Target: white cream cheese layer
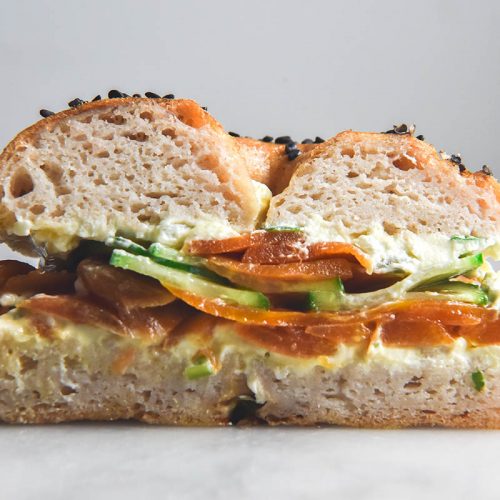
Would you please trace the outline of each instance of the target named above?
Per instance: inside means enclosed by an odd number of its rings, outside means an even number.
[[[348,243],[356,246],[366,253],[372,264],[372,271],[379,273],[401,270],[410,273],[424,267],[428,268],[442,266],[455,260],[465,253],[476,253],[483,252],[494,259],[500,259],[500,243],[494,238],[482,238],[466,239],[467,235],[453,235],[459,238],[454,238],[440,233],[419,235],[407,230],[403,230],[394,234],[388,234],[381,224],[375,224],[365,233],[355,235],[340,222],[325,221],[319,216],[313,216],[303,228],[308,243],[331,241]],[[285,220],[282,225],[294,225]]]
[[[37,229],[32,235],[33,223],[29,221],[19,219],[13,226],[11,233],[17,236],[32,236],[35,243],[41,246],[45,246],[49,252],[64,253],[69,252],[77,246],[80,239],[90,239],[98,241],[105,241],[109,238],[119,234],[135,240],[143,240],[161,243],[168,246],[179,249],[184,243],[196,239],[221,239],[238,236],[239,232],[227,221],[207,214],[195,220],[185,218],[181,209],[178,214],[164,216],[158,224],[143,223],[138,225],[134,224],[133,229],[123,226],[123,221],[114,223],[104,217],[91,220],[65,220],[61,222],[47,221],[46,229]],[[259,224],[267,211],[272,195],[267,185],[252,180],[255,196],[259,206],[259,212],[255,221],[255,227]]]

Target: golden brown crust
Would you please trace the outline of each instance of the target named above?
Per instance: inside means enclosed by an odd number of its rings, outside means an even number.
[[[249,161],[249,172],[253,179],[259,182],[266,184],[274,194],[281,192],[287,184],[295,170],[301,156],[299,155],[296,159],[290,160],[286,153],[285,144],[268,143],[258,140],[250,138],[234,138],[240,149],[240,154],[245,155],[253,152],[261,155],[261,160],[257,168]],[[303,154],[314,149],[316,144],[296,144],[297,149]]]
[[[333,416],[329,419],[319,418],[315,415],[304,417],[291,416],[286,418],[274,418],[260,415],[257,411],[257,418],[249,419],[244,421],[245,425],[266,424],[272,426],[340,426],[356,428],[379,429],[398,429],[414,427],[438,427],[462,429],[500,429],[500,410],[493,408],[476,408],[460,415],[441,415],[433,413],[427,414],[423,413],[416,417],[410,417],[400,414],[396,411],[388,409],[377,416],[371,415],[352,416],[343,419],[340,415]],[[83,410],[66,409],[54,407],[46,408],[42,407],[22,410],[18,409],[2,416],[2,421],[11,424],[54,424],[66,422],[85,421],[102,421],[133,420],[148,424],[182,426],[225,426],[232,425],[230,415],[230,407],[223,414],[215,414],[208,412],[201,415],[193,415],[188,407],[184,412],[176,414],[165,414],[145,413],[124,405],[106,403],[99,404],[99,408],[90,408]]]

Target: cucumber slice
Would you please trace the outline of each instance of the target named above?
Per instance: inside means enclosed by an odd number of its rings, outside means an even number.
[[[154,243],[148,248],[147,255],[151,257],[155,262],[169,267],[201,276],[221,284],[229,284],[229,281],[215,273],[203,267],[202,268],[204,259],[187,256],[182,255],[182,254],[174,249],[166,247],[158,243]]]
[[[264,227],[263,229],[268,232],[301,232],[303,228],[292,226],[267,226],[269,227]]]
[[[194,266],[203,266],[205,259],[198,257],[191,256],[185,255],[178,251],[172,248],[166,246],[160,243],[152,243],[147,250],[150,255],[161,258]]]
[[[167,288],[171,287],[180,289],[187,292],[211,299],[219,299],[227,303],[256,308],[269,309],[270,305],[268,298],[263,293],[232,288],[212,282],[196,274],[157,263],[148,257],[132,254],[120,249],[113,251],[110,262],[111,265],[132,271],[152,277],[158,280]]]
[[[464,274],[480,266],[483,262],[482,253],[471,256],[464,257],[445,267],[430,269],[414,273],[389,287],[371,292],[354,294],[350,294],[335,292],[310,292],[309,297],[309,305],[316,310],[351,310],[377,306],[383,303],[401,299],[405,297],[415,297],[419,290],[427,290],[431,287],[437,286],[436,292],[433,298],[444,300],[453,300],[481,304],[485,302],[484,292],[475,290],[462,288],[458,291],[459,285],[453,285],[454,291],[440,294],[439,287],[450,278]]]
[[[191,380],[195,380],[209,376],[214,374],[214,368],[211,362],[205,357],[203,356],[196,360],[194,364],[189,366],[185,368],[184,373],[185,377]]]
[[[448,267],[435,271],[431,276],[429,272],[428,275],[421,278],[410,290],[412,291],[417,287],[421,289],[444,281],[457,276],[462,275],[477,268],[484,263],[483,255],[480,253],[475,255],[463,257]]]
[[[202,276],[222,284],[227,284],[229,281],[221,277],[209,270],[199,267],[203,260],[184,256],[179,252],[173,249],[164,246],[158,243],[153,243],[148,249],[132,241],[122,237],[115,237],[107,240],[106,245],[117,249],[121,249],[136,255],[149,256],[154,260],[160,264],[170,267]]]
[[[465,237],[457,236],[453,236],[449,239],[452,241],[462,242],[479,241],[483,239],[483,238],[476,237],[472,236],[463,236]]]
[[[108,238],[105,243],[107,246],[118,249],[127,250],[125,251],[138,255],[148,256],[148,252],[146,248],[130,240],[123,237],[118,236],[116,237]]]
[[[336,311],[341,309],[344,296],[344,287],[341,278],[336,278],[330,282],[335,288],[331,291],[312,291],[308,293],[308,306],[310,310],[321,311]]]
[[[489,304],[489,298],[486,292],[478,285],[456,281],[443,281],[423,286],[419,286],[413,289],[413,292],[431,292],[437,296],[446,296],[446,299],[451,300],[455,300],[484,306]]]

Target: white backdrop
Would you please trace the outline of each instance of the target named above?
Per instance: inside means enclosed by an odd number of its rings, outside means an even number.
[[[195,98],[229,129],[251,136],[290,135],[297,139],[317,135],[328,137],[346,128],[381,131],[399,122],[417,123],[417,131],[438,147],[450,153],[461,152],[466,165],[474,171],[486,163],[500,175],[498,124],[500,105],[500,1],[422,0],[410,3],[397,0],[303,1],[257,1],[221,0],[204,1],[118,0],[48,0],[32,1],[0,2],[0,120],[0,148],[20,130],[38,119],[38,109],[61,110],[74,97],[89,99],[114,87],[129,93],[149,90]]]

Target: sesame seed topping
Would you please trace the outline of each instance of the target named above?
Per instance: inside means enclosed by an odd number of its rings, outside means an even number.
[[[315,144],[317,144],[325,142],[326,141],[322,138],[318,136],[317,135],[314,141]]]
[[[160,95],[157,94],[153,92],[145,92],[145,96],[148,98],[160,98]]]
[[[260,140],[263,142],[269,143],[273,141],[273,137],[267,135],[265,136]]]
[[[292,141],[292,140],[290,136],[280,136],[276,138],[274,142],[277,144],[286,144]]]
[[[307,138],[303,140],[302,143],[303,144],[313,144],[314,141],[312,139],[308,138]]]
[[[233,137],[240,137],[240,135],[239,134],[235,132],[229,131],[228,134]]]
[[[69,102],[68,101],[68,106],[72,108],[76,108],[76,107],[80,106],[86,102],[79,98],[76,98]]]
[[[409,126],[403,123],[398,125],[393,125],[393,128],[382,133],[388,134],[405,135],[411,135],[415,132],[416,126],[413,124]]]
[[[481,172],[486,175],[490,176],[494,175],[493,174],[491,170],[487,165],[483,165],[481,169]]]
[[[43,109],[39,111],[40,115],[44,118],[48,117],[55,114],[55,113],[51,111],[46,109]]]
[[[173,94],[167,94],[162,97],[165,99],[174,99],[175,97],[175,95]]]
[[[418,135],[417,134],[416,139],[423,141],[425,140],[424,136],[422,135]]]
[[[204,106],[201,107],[204,111],[208,111],[208,107]]]
[[[459,172],[462,173],[467,170],[464,164],[460,163],[458,166],[459,168]]]
[[[95,96],[92,100],[92,102],[99,101],[101,100],[101,95],[99,95]]]
[[[285,152],[289,152],[297,149],[297,146],[295,142],[293,141],[289,141],[285,146]]]
[[[112,99],[115,98],[122,98],[126,95],[121,92],[115,89],[108,91],[108,98]]]
[[[135,93],[132,97],[136,98],[140,98],[142,97],[141,94]]]
[[[294,149],[289,151],[288,150],[287,155],[288,159],[291,161],[295,159],[300,155],[300,151],[298,149]]]
[[[450,161],[456,164],[461,164],[462,162],[461,155],[459,154],[452,154],[449,158]]]

